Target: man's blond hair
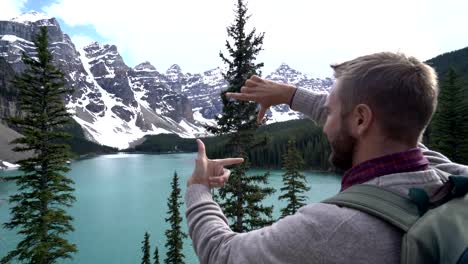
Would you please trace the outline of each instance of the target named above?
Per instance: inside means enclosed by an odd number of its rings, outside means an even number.
[[[371,108],[378,124],[386,135],[392,139],[412,143],[419,138],[429,122],[437,106],[438,85],[437,76],[433,68],[413,57],[408,57],[400,53],[383,52],[364,56],[339,64],[331,66],[340,87],[338,95],[342,103],[342,115],[346,116],[359,104],[366,104]]]

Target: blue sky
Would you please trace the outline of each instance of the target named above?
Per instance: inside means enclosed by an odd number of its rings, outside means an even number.
[[[263,50],[258,59],[265,63],[264,73],[271,72],[284,62],[302,72],[318,77],[331,76],[329,65],[351,59],[358,56],[381,51],[399,51],[425,60],[441,54],[468,46],[468,35],[465,28],[468,23],[468,0],[396,0],[388,1],[366,0],[324,0],[320,1],[290,0],[249,0],[250,26],[255,26],[259,32],[265,32]],[[76,46],[82,46],[93,40],[103,43],[115,44],[127,64],[132,67],[144,61],[149,61],[162,73],[173,64],[179,64],[184,72],[197,73],[223,65],[217,53],[223,49],[226,38],[226,27],[232,22],[234,0],[138,0],[126,1],[102,0],[0,0],[0,19],[11,19],[23,11],[36,10],[57,18],[64,32],[69,34]]]
[[[71,36],[82,35],[88,36],[89,38],[102,43],[106,43],[107,40],[97,33],[94,26],[90,24],[86,25],[77,25],[71,26],[63,21],[60,17],[57,17],[62,30],[64,32]],[[31,11],[44,12],[43,8],[51,5],[55,1],[51,0],[27,0],[24,4],[20,9],[22,13]]]

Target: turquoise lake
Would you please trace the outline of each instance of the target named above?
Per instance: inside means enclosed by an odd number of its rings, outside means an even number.
[[[161,264],[165,256],[165,239],[164,232],[169,227],[165,220],[167,209],[167,198],[170,192],[170,182],[175,170],[179,174],[183,196],[186,188],[186,181],[193,169],[196,153],[185,154],[150,155],[138,154],[120,154],[99,156],[94,158],[75,161],[71,164],[71,170],[68,174],[75,182],[75,195],[77,200],[69,212],[74,218],[75,231],[68,236],[70,242],[77,244],[79,253],[75,254],[73,260],[62,261],[61,263],[82,263],[86,264],[123,263],[141,263],[141,242],[146,231],[150,234],[151,252],[156,244],[159,248]],[[309,202],[317,202],[333,195],[339,191],[340,180],[338,176],[324,173],[304,172],[311,190],[307,194]],[[278,201],[279,191],[282,185],[281,176],[282,170],[271,170],[270,183],[277,191],[264,202],[268,205],[274,204],[274,213],[275,219],[280,215],[279,211],[285,202]],[[6,199],[16,191],[15,184],[2,182],[0,186],[0,223],[5,223],[9,218],[9,207]],[[16,232],[1,228],[0,233],[0,257],[4,256],[19,241]],[[184,251],[186,263],[199,263],[188,238],[184,243]],[[0,172],[0,176],[18,174],[10,170],[9,172]],[[187,233],[187,226],[184,218],[183,229]],[[252,173],[265,171],[263,170],[251,170]],[[180,210],[185,215],[185,205]]]

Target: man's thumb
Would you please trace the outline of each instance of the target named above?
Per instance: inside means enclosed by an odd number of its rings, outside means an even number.
[[[257,120],[258,123],[261,124],[265,114],[268,109],[269,108],[266,108],[263,106],[262,105],[258,113]]]
[[[197,141],[198,149],[198,158],[202,158],[206,157],[206,152],[204,143],[199,139],[195,140]]]

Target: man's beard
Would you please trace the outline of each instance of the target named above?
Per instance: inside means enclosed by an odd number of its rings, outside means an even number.
[[[330,141],[331,153],[329,159],[330,163],[338,169],[341,170],[346,171],[352,168],[353,154],[356,142],[356,139],[350,135],[348,131],[342,127],[339,132],[338,136],[332,141]]]

